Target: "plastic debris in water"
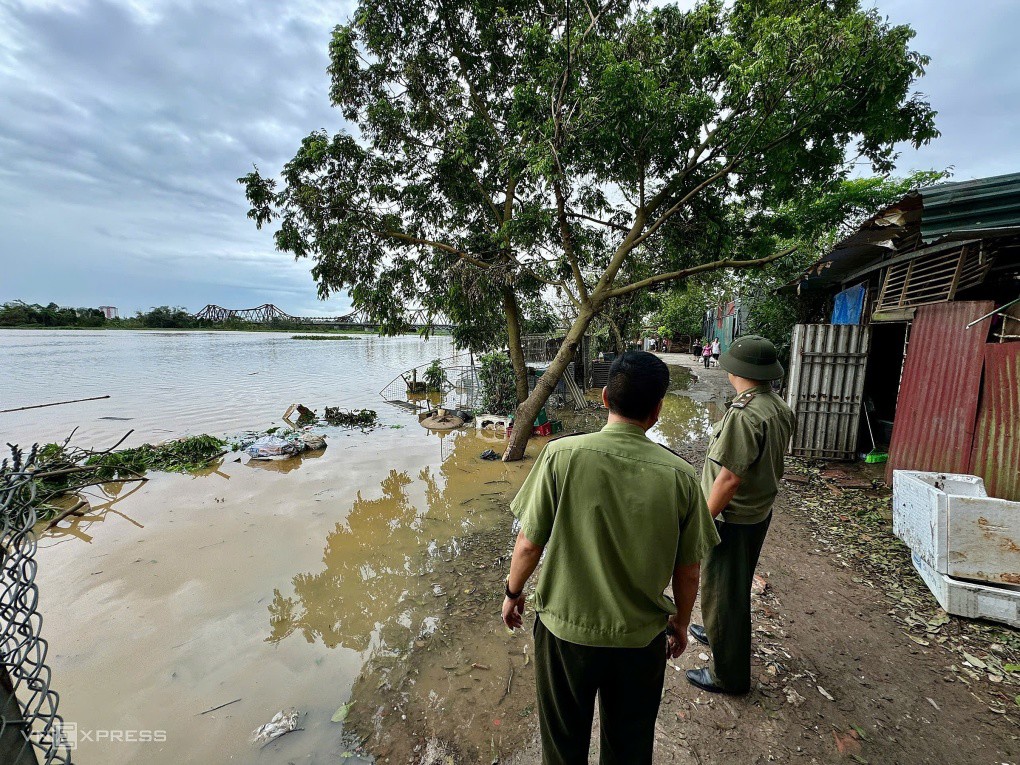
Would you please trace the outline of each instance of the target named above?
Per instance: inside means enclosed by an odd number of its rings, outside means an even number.
[[[298,720],[301,713],[292,708],[290,712],[280,711],[275,714],[271,720],[253,731],[252,743],[263,746],[285,734],[298,729]]]

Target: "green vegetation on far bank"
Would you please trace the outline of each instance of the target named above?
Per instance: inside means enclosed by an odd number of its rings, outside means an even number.
[[[44,306],[17,300],[0,304],[0,329],[49,329],[72,330],[78,329],[173,330],[257,331],[292,332],[302,330],[315,332],[316,336],[299,335],[294,339],[350,339],[347,335],[378,335],[378,330],[369,329],[332,327],[278,319],[264,324],[233,319],[221,322],[197,319],[183,307],[159,306],[146,312],[138,311],[133,317],[107,319],[100,309],[61,307],[54,303]],[[429,334],[449,334],[444,331],[434,331]]]
[[[330,335],[317,334],[313,335],[293,335],[290,339],[297,340],[349,340],[354,338],[348,335]]]

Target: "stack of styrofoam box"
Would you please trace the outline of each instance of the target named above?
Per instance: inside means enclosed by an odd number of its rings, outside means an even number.
[[[982,478],[970,475],[896,470],[893,479],[893,531],[911,549],[913,565],[943,608],[949,613],[970,618],[984,618],[1020,628],[1020,503],[987,496]]]

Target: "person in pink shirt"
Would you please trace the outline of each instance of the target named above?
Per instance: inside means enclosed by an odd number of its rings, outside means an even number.
[[[712,358],[712,346],[707,340],[703,347],[702,352],[702,358],[704,365],[706,369],[710,367],[710,363]]]

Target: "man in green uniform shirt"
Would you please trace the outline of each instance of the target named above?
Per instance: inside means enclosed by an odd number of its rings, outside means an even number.
[[[701,597],[705,626],[691,625],[691,636],[713,648],[712,666],[686,671],[689,682],[703,690],[735,694],[748,693],[751,681],[751,612],[750,591],[755,568],[771,521],[772,506],[783,471],[783,458],[795,426],[795,415],[781,398],[772,391],[769,382],[784,376],[772,343],[763,337],[747,336],[737,340],[719,360],[737,394],[723,420],[715,426],[703,471],[702,486],[711,515],[715,518],[722,542],[709,553],[702,570]]]
[[[608,423],[600,432],[557,439],[546,446],[511,506],[521,525],[510,566],[502,617],[511,630],[522,625],[525,583],[547,549],[535,596],[535,656],[538,705],[545,765],[587,765],[596,694],[600,703],[601,763],[651,764],[655,725],[668,655],[679,656],[687,646],[686,632],[698,587],[699,563],[718,538],[692,467],[676,454],[646,438],[645,431],[656,423],[670,379],[666,365],[652,354],[629,350],[612,363],[603,398],[610,412]],[[675,604],[662,594],[671,581]]]

